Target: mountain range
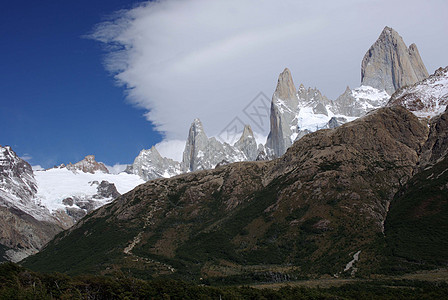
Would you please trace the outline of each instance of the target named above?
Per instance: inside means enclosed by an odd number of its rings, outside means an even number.
[[[336,276],[359,273],[383,272],[386,267],[410,270],[419,262],[425,268],[447,263],[447,256],[440,250],[447,240],[440,230],[431,231],[434,222],[446,226],[447,142],[448,68],[441,68],[429,77],[415,45],[407,47],[396,31],[386,26],[361,62],[361,87],[347,90],[335,100],[330,100],[315,88],[295,87],[290,70],[286,68],[280,75],[271,102],[270,131],[265,144],[258,144],[250,125],[245,127],[239,140],[232,145],[207,136],[199,119],[194,120],[189,130],[182,161],[178,162],[161,156],[155,147],[142,151],[124,173],[110,174],[106,167],[90,155],[78,163],[58,166],[49,170],[35,171],[8,146],[2,148],[1,164],[0,207],[4,220],[0,225],[0,254],[7,260],[17,261],[37,252],[60,231],[57,236],[39,253],[25,260],[25,265],[36,270],[78,273],[89,272],[109,273],[127,269],[139,276],[167,275],[185,278],[234,278],[278,275],[290,279],[309,274],[329,274]],[[429,247],[408,247],[417,240],[411,233],[410,223],[417,224]],[[430,201],[420,190],[430,190],[433,195]],[[402,205],[410,197],[413,202]],[[436,252],[438,259],[429,259]]]

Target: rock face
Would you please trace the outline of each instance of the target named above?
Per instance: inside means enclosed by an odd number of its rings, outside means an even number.
[[[89,215],[49,244],[41,253],[27,259],[25,266],[42,271],[93,272],[135,268],[137,273],[150,272],[191,278],[206,277],[224,277],[229,274],[249,276],[256,269],[266,272],[282,265],[282,273],[325,274],[342,272],[354,253],[362,250],[355,267],[368,273],[371,263],[384,255],[374,244],[381,235],[389,204],[397,190],[412,176],[419,159],[419,152],[428,135],[428,127],[403,107],[396,106],[376,110],[363,117],[332,130],[321,130],[307,135],[293,144],[281,158],[266,162],[243,162],[230,164],[216,169],[185,174],[168,179],[160,179],[149,181]],[[90,247],[72,248],[81,243]],[[76,260],[70,258],[76,251]],[[91,264],[84,263],[88,257]]]
[[[396,31],[389,27],[385,27],[378,39],[367,52],[364,57],[362,62],[361,77],[361,85],[366,86],[370,86],[379,90],[384,90],[391,95],[396,90],[404,86],[413,84],[428,77],[428,73],[424,65],[420,56],[416,45],[412,44],[407,48],[401,36]]]
[[[34,197],[37,191],[37,186],[31,166],[25,161],[18,157],[14,151],[8,146],[4,147],[0,146],[0,244],[5,250],[1,256],[0,260],[10,260],[16,262],[31,254],[35,253],[52,238],[57,233],[62,230],[62,226],[57,219],[52,216],[48,210],[36,204]]]
[[[162,177],[169,177],[174,176],[180,174],[180,163],[176,162],[171,159],[162,157],[155,147],[150,148],[152,149],[146,150],[142,150],[139,155],[135,158],[134,163],[126,169],[127,173],[139,175],[142,179],[146,181]]]
[[[246,159],[243,153],[237,149],[226,143],[221,143],[213,137],[212,138],[208,138],[204,131],[202,124],[199,119],[195,119],[190,128],[188,137],[183,155],[183,158],[181,166],[182,172],[189,172],[199,170],[211,169],[224,161],[229,163],[231,162],[242,161]],[[242,140],[240,144],[244,144]]]
[[[70,170],[75,172],[77,171],[81,171],[85,173],[95,173],[96,171],[100,171],[104,173],[108,174],[109,172],[105,165],[101,163],[96,162],[95,160],[95,156],[93,155],[88,155],[82,160],[74,164],[69,164],[65,167]]]
[[[418,83],[397,90],[392,96],[387,106],[400,105],[405,107],[421,118],[431,118],[444,112],[448,104],[448,67],[443,68],[439,68],[434,74]]]

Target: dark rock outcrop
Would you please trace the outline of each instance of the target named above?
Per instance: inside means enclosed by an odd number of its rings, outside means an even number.
[[[97,190],[97,195],[94,196],[94,198],[112,198],[114,199],[120,196],[121,195],[117,190],[114,184],[104,180],[98,185]]]

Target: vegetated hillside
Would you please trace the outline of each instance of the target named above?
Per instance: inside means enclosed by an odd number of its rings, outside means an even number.
[[[307,135],[294,144],[282,158],[269,162],[237,163],[211,170],[191,173],[172,178],[151,181],[120,197],[114,202],[91,213],[71,229],[60,234],[38,254],[25,260],[24,265],[35,270],[64,272],[75,274],[86,272],[112,273],[121,270],[142,277],[162,275],[192,279],[205,278],[212,280],[225,277],[227,281],[276,280],[288,280],[311,274],[353,274],[357,269],[365,274],[380,264],[382,248],[376,246],[383,235],[383,224],[390,201],[401,186],[410,178],[419,159],[418,154],[428,136],[428,128],[403,107],[381,108],[362,118],[332,130],[323,130]],[[359,250],[359,260],[351,266],[347,264]]]
[[[392,256],[391,271],[408,271],[422,266],[431,267],[448,264],[448,143],[448,109],[445,113],[434,119],[430,124],[431,130],[427,141],[422,148],[419,170],[395,196],[390,208],[385,225],[386,240]]]

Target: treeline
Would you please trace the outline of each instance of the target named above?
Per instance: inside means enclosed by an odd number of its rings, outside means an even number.
[[[146,281],[122,275],[113,277],[107,276],[95,276],[91,275],[72,277],[62,274],[45,274],[33,272],[13,263],[2,263],[0,267],[0,299],[152,299],[407,299],[448,299],[448,285],[444,283],[416,282],[404,281],[378,282],[363,282],[325,289],[321,288],[285,287],[278,289],[258,289],[249,287],[231,286],[202,286],[184,282],[165,279]]]

